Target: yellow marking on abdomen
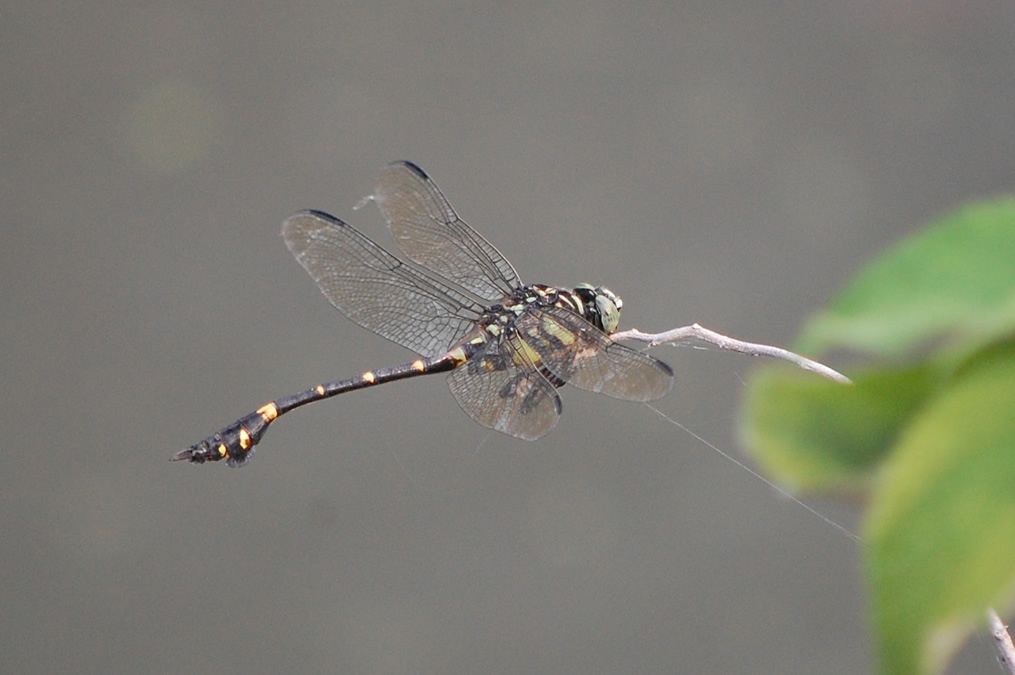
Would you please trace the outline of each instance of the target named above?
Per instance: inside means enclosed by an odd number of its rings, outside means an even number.
[[[460,346],[455,348],[448,352],[448,356],[454,361],[457,366],[463,363],[467,360],[464,348]]]
[[[238,432],[239,440],[239,445],[242,450],[247,450],[252,444],[250,435],[246,429],[242,428]]]
[[[372,383],[375,382],[376,378],[375,374],[371,371],[366,371],[361,375],[361,379],[366,382]]]
[[[425,368],[424,360],[417,360],[412,363],[410,367],[414,370],[418,372],[424,372]]]
[[[325,394],[325,390],[323,386],[324,385],[318,385],[315,389],[316,393],[320,396],[322,396]]]
[[[266,422],[272,422],[278,415],[278,410],[274,402],[271,402],[263,406],[255,411],[256,413],[261,415]]]

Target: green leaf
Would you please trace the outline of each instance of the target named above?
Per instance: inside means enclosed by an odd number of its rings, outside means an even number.
[[[970,205],[947,216],[925,230],[905,240],[871,263],[845,288],[828,309],[811,318],[796,348],[803,353],[816,354],[837,346],[879,356],[895,356],[934,339],[947,335],[957,345],[971,349],[1015,328],[1015,199],[1009,197]]]
[[[838,346],[880,357],[907,357],[911,362],[866,372],[851,387],[777,371],[762,372],[750,383],[741,432],[750,450],[778,482],[794,487],[827,491],[868,487],[872,501],[865,518],[865,559],[878,655],[885,674],[939,672],[953,651],[983,619],[987,607],[1006,608],[1015,596],[1015,199],[1008,198],[967,206],[893,248],[862,271],[826,310],[812,318],[800,341],[799,352],[817,353]]]
[[[904,424],[929,397],[940,377],[932,367],[922,365],[896,370],[870,372],[854,377],[854,385],[845,385],[783,368],[771,368],[756,374],[748,388],[741,428],[745,446],[767,471],[790,489],[853,490],[864,487],[878,465],[893,447]]]
[[[1015,586],[1015,405],[1015,344],[1010,343],[984,354],[964,368],[958,379],[920,411],[899,439],[897,448],[877,476],[877,488],[864,528],[868,545],[866,563],[872,594],[873,621],[882,665],[885,673],[940,672],[950,655],[982,620],[986,607],[1007,603]]]

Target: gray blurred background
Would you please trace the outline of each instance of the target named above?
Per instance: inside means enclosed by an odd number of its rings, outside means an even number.
[[[740,337],[782,345],[868,259],[930,218],[971,199],[1013,189],[1015,178],[1015,12],[1007,1],[545,3],[310,3],[258,8],[239,3],[7,3],[0,32],[0,155],[4,219],[2,409],[0,668],[3,672],[388,673],[852,673],[870,671],[860,553],[855,543],[645,406],[564,389],[565,415],[550,436],[530,444],[482,429],[457,408],[441,376],[399,383],[315,405],[275,424],[249,468],[171,464],[167,457],[269,400],[327,380],[405,361],[411,354],[355,326],[329,306],[277,237],[282,219],[299,208],[327,209],[385,243],[388,235],[375,207],[352,211],[386,161],[411,158],[431,174],[463,217],[501,249],[528,283],[606,283],[626,300],[623,326],[659,330],[696,321]],[[756,362],[742,356],[683,346],[655,350],[677,373],[675,389],[657,407],[710,443],[741,458],[735,422],[745,379]],[[979,636],[960,656],[953,672],[997,672],[990,640]],[[855,530],[859,507],[815,501],[822,513]]]

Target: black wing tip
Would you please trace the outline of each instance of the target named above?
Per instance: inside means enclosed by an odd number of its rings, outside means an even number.
[[[388,167],[404,167],[417,174],[421,179],[429,180],[430,178],[426,172],[413,162],[408,160],[398,160],[390,163]]]
[[[657,367],[665,374],[671,379],[671,384],[674,377],[674,372],[671,366],[665,362],[656,358],[657,363]]]
[[[672,391],[675,381],[674,371],[670,365],[663,361],[650,356],[655,362],[656,369],[665,376],[665,386],[660,391],[652,393],[645,401],[657,400],[662,398]]]
[[[306,209],[297,212],[290,216],[287,220],[291,220],[296,218],[310,216],[332,222],[344,224],[342,220],[329,213],[315,209]]]
[[[341,227],[349,227],[346,223],[340,219],[326,212],[312,209],[305,209],[292,214],[283,221],[282,228],[280,234],[288,242],[294,233],[306,231],[308,227],[303,223],[309,218],[316,222],[313,229],[319,229],[326,226]]]

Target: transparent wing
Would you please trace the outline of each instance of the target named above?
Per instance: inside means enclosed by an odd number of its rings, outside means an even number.
[[[499,346],[491,341],[486,351],[476,354],[448,376],[448,382],[453,395],[462,409],[481,425],[525,440],[535,440],[549,432],[556,424],[562,409],[561,401],[554,387],[547,379],[528,364],[518,351],[506,341]]]
[[[397,245],[407,258],[486,300],[497,300],[522,285],[514,268],[488,241],[460,219],[432,180],[418,167],[410,162],[396,162],[385,168],[376,184],[373,196],[388,224]]]
[[[314,211],[302,211],[284,221],[282,235],[288,248],[313,279],[330,302],[357,324],[425,356],[435,356],[443,353],[470,329],[482,310],[470,298],[439,280],[407,265],[346,223],[326,213]]]
[[[605,394],[614,398],[636,401],[648,401],[660,398],[671,389],[673,378],[672,369],[662,361],[613,341],[603,332],[572,311],[554,306],[533,308],[516,321],[517,332],[525,342],[539,357],[541,366],[560,379],[581,389]]]

